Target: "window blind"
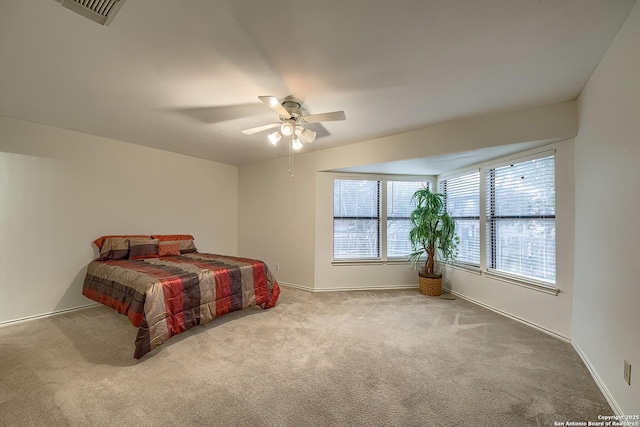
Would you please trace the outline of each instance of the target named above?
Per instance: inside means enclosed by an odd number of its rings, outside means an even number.
[[[361,259],[380,259],[380,180],[358,180],[334,179],[334,220],[333,243],[333,259],[338,260]]]
[[[409,234],[411,228],[410,217],[411,212],[415,209],[415,203],[412,199],[413,194],[419,189],[425,188],[429,188],[429,182],[411,181],[393,181],[389,180],[387,184],[387,258],[407,258],[412,252]]]
[[[540,280],[551,285],[555,284],[556,275],[555,180],[555,159],[552,155],[540,158],[488,169],[486,173],[487,207],[487,232],[488,268],[496,271]]]
[[[445,207],[450,216],[456,220],[456,234],[460,240],[458,247],[458,254],[456,262],[476,266],[480,266],[480,179],[479,170],[453,177],[440,180],[440,192],[445,196]]]

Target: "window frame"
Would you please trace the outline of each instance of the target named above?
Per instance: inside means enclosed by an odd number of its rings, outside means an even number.
[[[332,191],[336,180],[358,180],[362,181],[375,180],[379,181],[379,208],[380,212],[379,229],[379,257],[375,258],[335,258],[335,246],[334,242],[335,230],[335,221],[336,217],[332,217],[332,231],[331,260],[332,265],[349,265],[372,264],[406,264],[408,257],[388,257],[387,236],[387,184],[389,181],[410,182],[423,182],[428,184],[429,188],[433,188],[436,180],[435,176],[427,175],[423,176],[415,175],[395,175],[373,174],[357,174],[337,174],[332,176]],[[334,211],[333,198],[332,199],[332,216]]]
[[[478,186],[477,190],[478,198],[478,215],[471,217],[460,217],[450,216],[456,220],[460,219],[469,220],[477,220],[479,228],[478,253],[478,263],[474,263],[457,260],[452,261],[446,264],[455,265],[467,269],[478,271],[481,269],[482,261],[482,237],[483,233],[482,222],[482,210],[483,206],[482,187],[482,179],[483,175],[481,167],[475,167],[459,172],[444,174],[438,176],[438,190],[444,196],[445,208],[447,210],[447,193],[442,188],[446,181],[474,174],[478,174]]]
[[[543,220],[553,220],[555,228],[557,215],[556,211],[557,201],[557,172],[556,149],[538,152],[534,154],[512,158],[489,164],[481,169],[481,182],[485,181],[484,201],[485,205],[484,224],[484,233],[486,237],[484,248],[486,260],[483,269],[489,277],[500,278],[514,283],[537,288],[542,287],[557,292],[557,268],[554,281],[550,281],[496,269],[497,262],[495,252],[491,249],[496,246],[496,240],[497,236],[493,224],[493,218],[497,216],[492,214],[493,208],[490,200],[495,199],[495,188],[487,183],[492,179],[486,176],[491,174],[492,170],[506,166],[523,163],[544,158],[553,157],[554,167],[554,215],[506,215],[496,219],[508,219],[515,220],[520,219],[528,221]],[[557,267],[557,232],[554,239],[554,249]],[[481,227],[481,236],[483,231]]]
[[[373,177],[371,178],[354,178],[334,177],[332,181],[333,183],[333,199],[335,202],[335,185],[336,181],[362,181],[377,182],[377,216],[357,216],[335,217],[335,204],[332,204],[333,217],[332,234],[332,260],[335,262],[348,262],[359,261],[357,262],[377,261],[381,260],[382,254],[381,250],[382,218],[382,180]],[[339,220],[352,220],[377,221],[377,239],[378,245],[377,252],[377,256],[372,257],[350,258],[335,258],[336,249],[335,240],[335,226],[337,218]]]
[[[426,183],[430,190],[434,185],[433,180],[421,179],[413,179],[390,177],[384,181],[385,194],[384,207],[385,211],[384,220],[384,254],[386,262],[397,262],[406,263],[410,254],[403,256],[388,256],[389,249],[388,240],[388,221],[391,219],[405,219],[410,221],[410,215],[406,217],[388,217],[388,183],[391,182],[405,182],[403,183],[414,182],[424,184]]]

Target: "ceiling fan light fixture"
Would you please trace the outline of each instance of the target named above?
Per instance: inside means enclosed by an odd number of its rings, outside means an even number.
[[[305,139],[310,143],[314,141],[317,133],[309,129],[303,129],[303,130],[300,136]]]
[[[282,137],[279,131],[276,131],[268,135],[268,139],[273,146],[274,144],[274,146],[279,142]]]
[[[281,126],[281,131],[284,136],[290,136],[294,133],[295,129],[295,121],[292,119],[287,119]]]
[[[301,141],[297,137],[293,137],[295,138],[292,138],[292,148],[295,150],[299,150],[301,149],[303,145]]]

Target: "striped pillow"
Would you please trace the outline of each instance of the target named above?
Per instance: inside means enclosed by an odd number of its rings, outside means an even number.
[[[146,258],[158,258],[158,247],[159,239],[129,239],[129,259],[132,260]]]
[[[181,254],[183,254],[193,252],[197,252],[197,248],[196,248],[193,240],[179,240],[179,249]]]
[[[106,239],[111,238],[146,238],[148,239],[152,237],[148,235],[105,235],[107,236],[102,236],[92,242],[96,245],[97,249],[101,249]]]
[[[109,260],[126,259],[129,254],[129,239],[125,238],[119,238],[114,237],[110,238],[107,238],[102,242],[100,250],[100,256],[97,260]]]

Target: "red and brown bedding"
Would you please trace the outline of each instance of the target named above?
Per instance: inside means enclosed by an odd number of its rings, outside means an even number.
[[[226,313],[258,306],[264,309],[271,308],[276,304],[280,291],[277,282],[264,262],[245,258],[190,252],[167,256],[158,256],[156,249],[155,254],[139,257],[142,251],[133,251],[135,259],[122,258],[116,259],[97,259],[88,265],[83,287],[83,294],[93,300],[113,308],[128,317],[133,325],[139,328],[135,346],[134,358],[138,359],[173,336],[200,324],[204,324]]]

